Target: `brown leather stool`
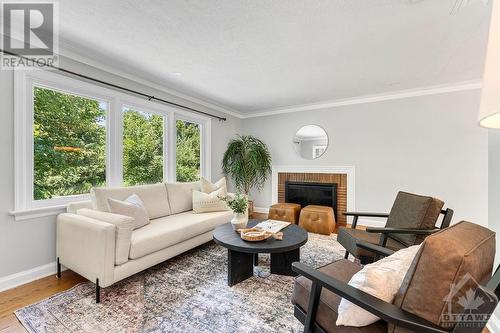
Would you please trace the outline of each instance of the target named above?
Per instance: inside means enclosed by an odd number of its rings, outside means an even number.
[[[334,231],[336,225],[332,207],[321,206],[313,205],[309,205],[301,210],[299,222],[299,226],[310,232],[322,234],[329,235]]]
[[[301,208],[300,204],[290,203],[279,203],[271,206],[269,210],[268,217],[270,219],[284,221],[292,223],[297,224],[299,220],[299,216]]]

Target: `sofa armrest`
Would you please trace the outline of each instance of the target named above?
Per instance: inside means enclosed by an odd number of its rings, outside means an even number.
[[[95,282],[98,278],[100,286],[105,287],[113,284],[113,275],[115,259],[115,231],[116,227],[112,224],[76,214],[64,213],[57,216],[56,252],[61,264],[78,273],[91,281]]]
[[[128,261],[130,250],[132,232],[134,228],[134,218],[124,215],[100,211],[97,210],[84,208],[77,211],[77,214],[98,220],[103,222],[110,223],[116,226],[115,239],[115,243],[116,247],[115,252],[115,265],[120,265]]]
[[[71,202],[67,204],[66,211],[67,213],[71,213],[76,214],[78,209],[89,208],[87,209],[92,209],[93,206],[91,200],[87,200],[85,201],[81,201]]]

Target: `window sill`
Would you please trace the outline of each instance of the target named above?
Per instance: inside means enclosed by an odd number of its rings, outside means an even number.
[[[58,205],[54,206],[44,207],[37,208],[23,209],[11,211],[8,213],[15,218],[15,221],[31,220],[32,219],[49,216],[54,216],[66,212],[66,205]]]

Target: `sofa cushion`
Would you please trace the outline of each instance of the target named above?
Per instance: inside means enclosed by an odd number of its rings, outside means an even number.
[[[176,244],[212,230],[219,225],[229,222],[232,216],[232,211],[215,212],[196,214],[192,211],[188,211],[180,214],[177,214],[153,220],[147,225],[132,232],[130,255],[130,259],[136,259]]]
[[[194,190],[192,195],[193,207],[193,211],[196,213],[203,213],[221,211],[225,211],[229,210],[229,208],[225,201],[221,200],[220,198],[226,195],[225,188],[221,188],[211,193],[206,193]]]
[[[399,192],[395,200],[389,215],[386,225],[386,227],[420,229],[432,229],[434,228],[442,208],[444,204],[441,200],[427,196],[423,196],[404,192]],[[408,246],[421,243],[425,238],[425,236],[406,235],[400,234],[391,234],[391,237],[396,239],[402,242]]]
[[[468,299],[467,291],[475,289],[477,283],[482,283],[491,277],[495,252],[495,232],[476,224],[463,221],[426,238],[422,244],[420,250],[412,264],[393,303],[405,310],[444,328],[450,330],[449,322],[442,322],[451,308],[452,314],[460,314],[464,309],[461,304],[461,299]],[[406,332],[405,330],[391,325],[389,332]],[[422,295],[426,295],[423,303]],[[484,297],[483,302],[489,301]]]
[[[387,324],[383,321],[378,321],[375,323],[364,327],[336,326],[336,322],[338,315],[338,308],[341,301],[341,297],[324,288],[322,290],[315,320],[325,332],[332,333],[354,333],[369,332],[378,333],[387,332]],[[357,264],[347,260],[339,260],[318,269],[320,271],[334,278],[346,283],[350,280],[353,275],[363,268]],[[305,277],[300,276],[295,279],[292,298],[292,303],[300,307],[305,312],[307,312],[311,287],[311,281]]]
[[[144,204],[138,195],[134,194],[123,201],[110,198],[107,199],[110,212],[113,213],[132,217],[134,220],[134,229],[142,227],[150,223],[149,215],[145,208]]]
[[[109,212],[109,206],[108,208],[107,198],[111,198],[117,200],[124,200],[133,194],[137,194],[143,202],[150,218],[153,219],[165,216],[170,215],[169,199],[165,185],[166,184],[161,183],[156,184],[125,187],[107,188],[95,188],[91,189],[93,208],[102,211]]]
[[[193,209],[192,200],[192,191],[195,190],[200,191],[201,189],[200,180],[195,182],[188,182],[182,183],[178,182],[174,183],[166,183],[166,187],[168,192],[168,196],[170,205],[171,214],[177,214],[183,212],[189,211]]]
[[[223,188],[224,195],[226,195],[227,191],[227,184],[226,177],[221,178],[221,179],[214,183],[212,183],[208,180],[202,177],[201,178],[200,180],[201,184],[201,191],[208,194]]]

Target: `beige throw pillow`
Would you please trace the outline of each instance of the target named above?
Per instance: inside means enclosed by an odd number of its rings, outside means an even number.
[[[391,304],[396,294],[400,288],[404,278],[409,268],[419,249],[420,245],[416,245],[397,251],[392,255],[370,264],[365,265],[362,270],[353,275],[348,284],[351,286],[363,291]],[[343,298],[342,298],[338,308],[337,326],[353,326],[357,327],[366,326],[376,322],[380,319],[371,313]]]
[[[111,213],[113,213],[133,217],[134,219],[134,229],[142,227],[150,223],[149,216],[143,202],[137,194],[133,194],[123,201],[110,198],[107,198],[108,206]]]
[[[201,191],[205,193],[209,194],[213,192],[222,188],[224,189],[224,196],[227,192],[227,184],[226,177],[221,178],[220,180],[215,183],[212,183],[208,180],[202,177],[201,178]]]
[[[99,211],[93,209],[83,208],[77,210],[76,214],[84,216],[115,225],[116,229],[115,238],[115,264],[120,265],[128,261],[130,248],[132,231],[134,226],[134,220],[132,217],[128,216]]]
[[[220,196],[225,196],[225,188],[221,188],[209,194],[194,190],[193,193],[193,211],[196,213],[202,213],[220,211],[225,211],[229,210],[229,209],[226,203],[218,198]]]

